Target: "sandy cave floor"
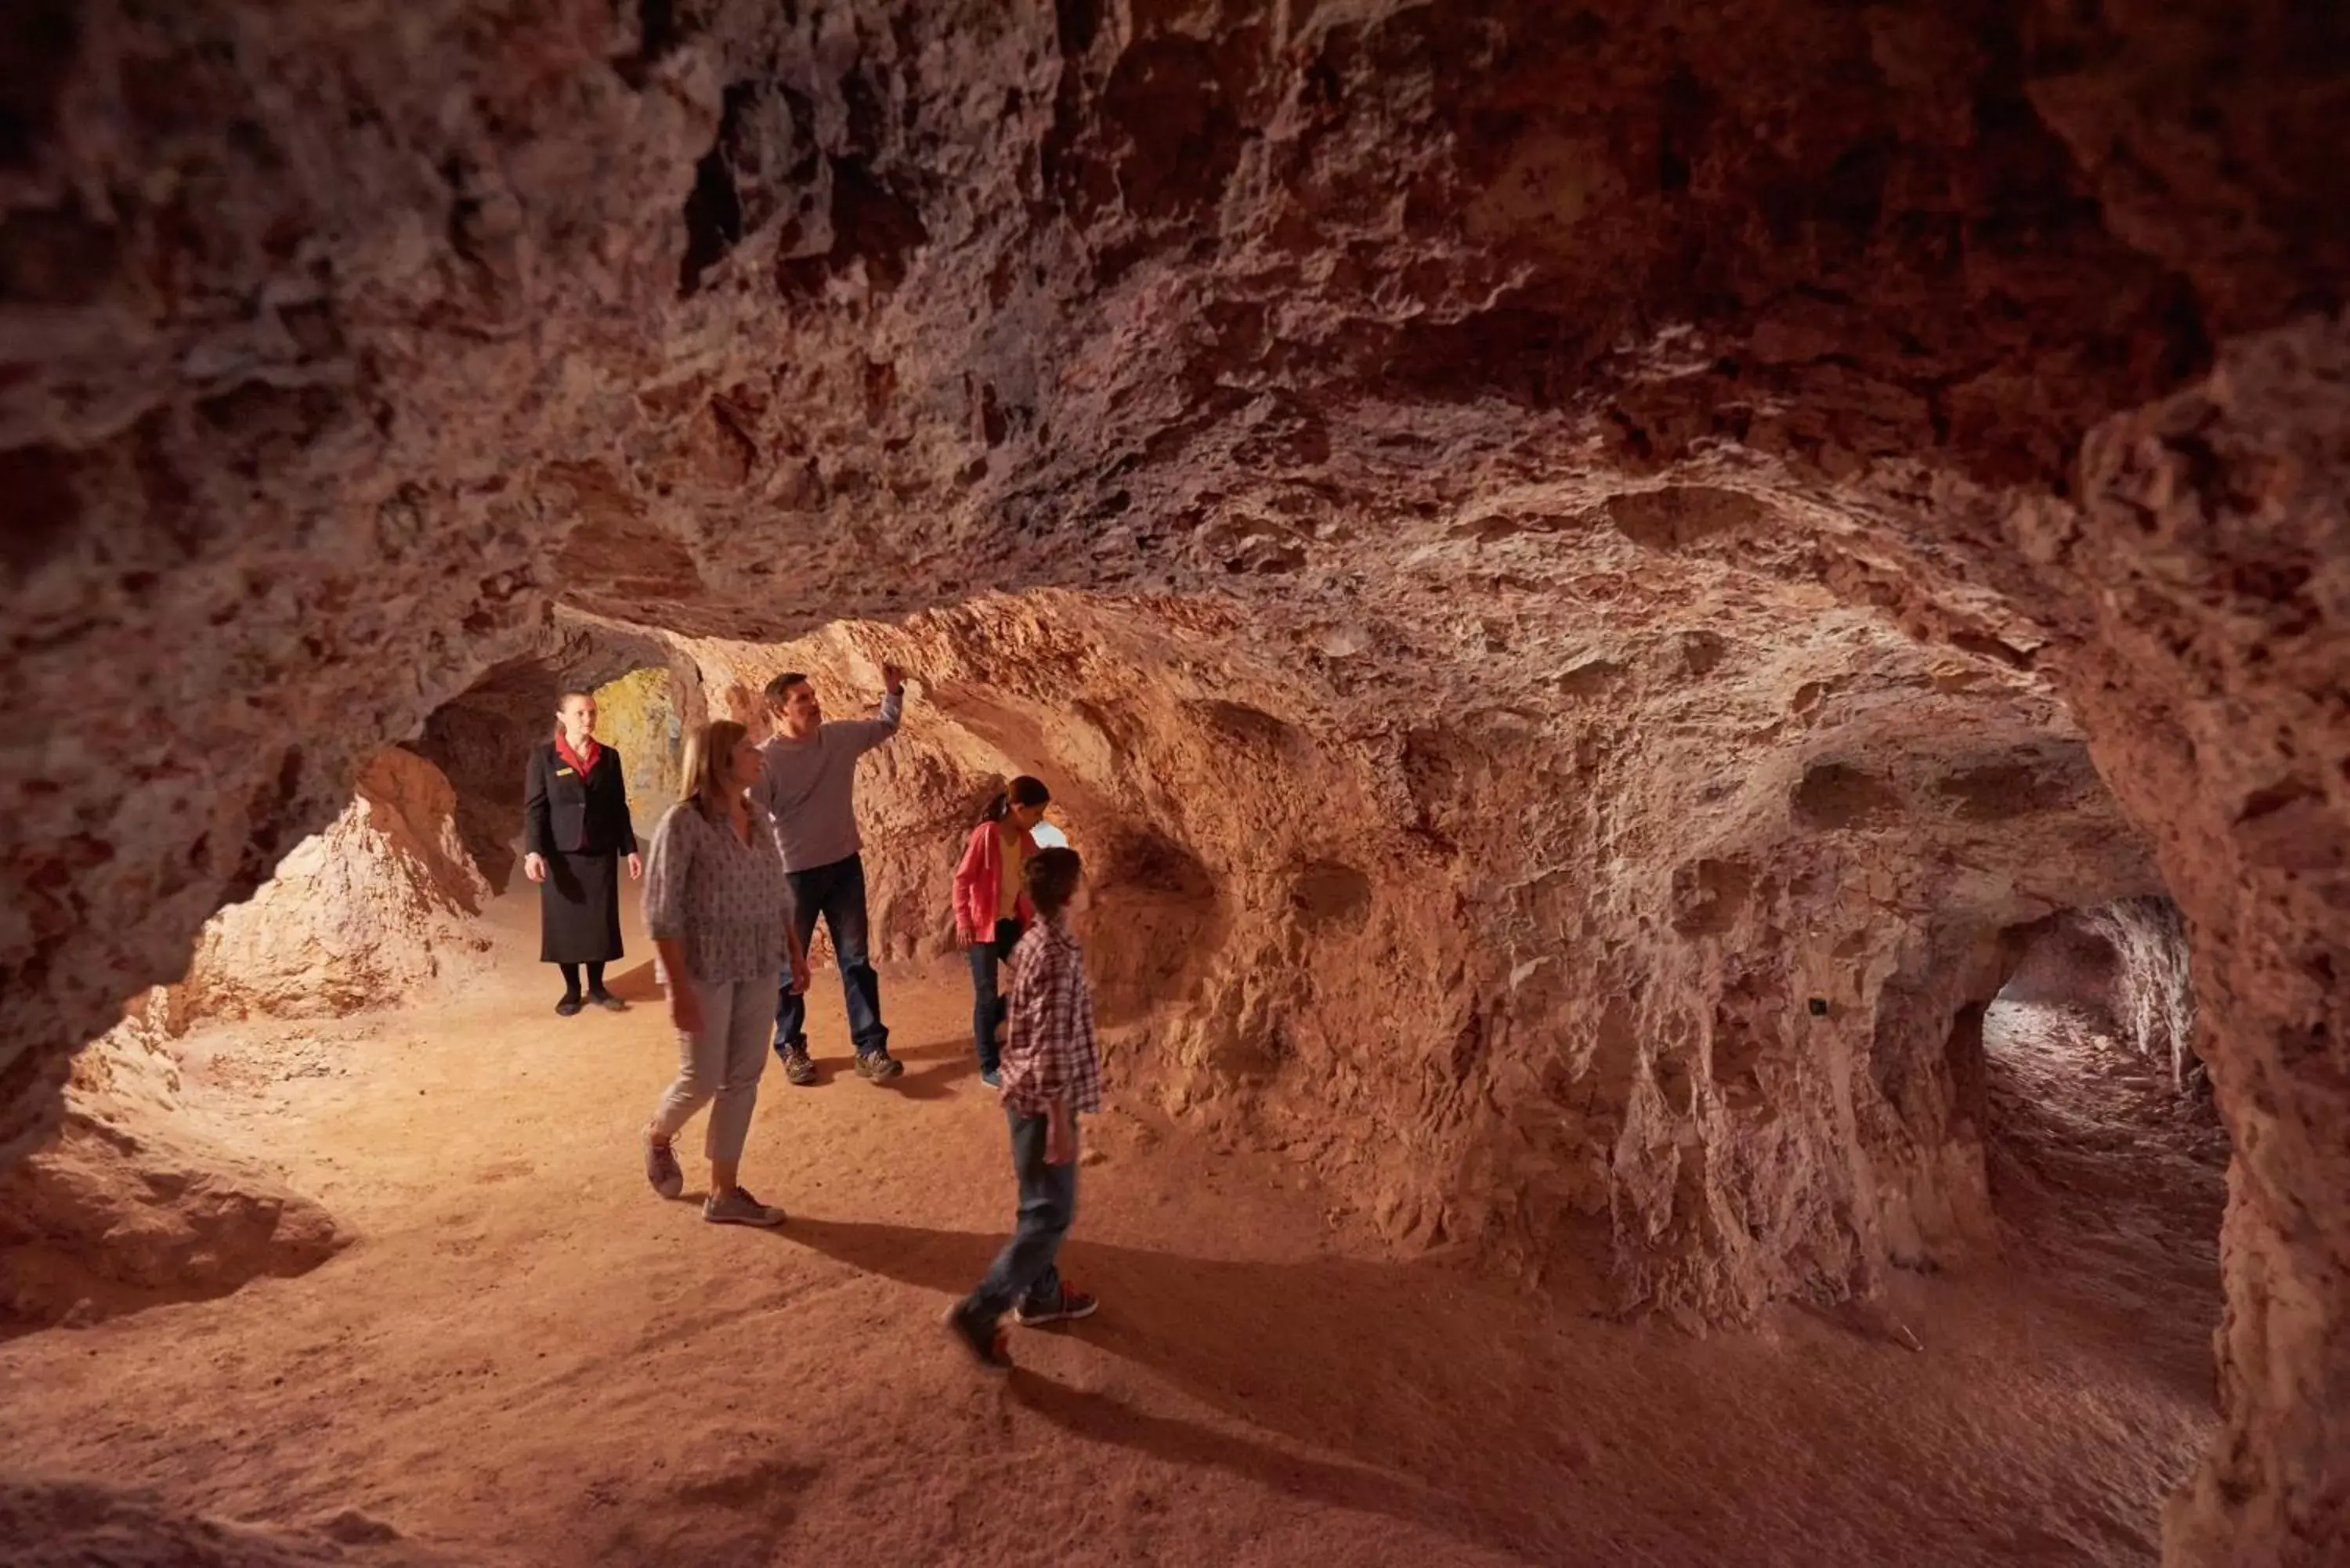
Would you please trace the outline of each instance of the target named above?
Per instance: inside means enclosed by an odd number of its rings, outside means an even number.
[[[938,1311],[985,1267],[1010,1211],[1002,1121],[968,1054],[968,985],[956,971],[885,974],[885,1002],[908,1073],[893,1090],[848,1074],[836,977],[817,974],[815,1033],[827,1077],[808,1091],[766,1077],[744,1179],[793,1216],[779,1234],[711,1227],[643,1186],[635,1134],[674,1060],[646,963],[616,968],[630,1013],[556,1019],[524,898],[493,909],[501,961],[460,1001],[328,1024],[216,1032],[189,1044],[190,1110],[236,1146],[268,1155],[359,1238],[310,1275],[0,1345],[0,1411],[15,1474],[152,1488],[171,1509],[332,1532],[349,1562],[414,1553],[477,1564],[1217,1563],[1720,1564],[2144,1563],[2155,1559],[2158,1506],[2214,1431],[2208,1344],[2217,1282],[2188,1267],[2136,1295],[2080,1287],[2038,1246],[1969,1277],[1897,1278],[1890,1304],[1922,1354],[1799,1308],[1706,1340],[1558,1311],[1443,1262],[1384,1258],[1278,1157],[1218,1151],[1181,1130],[1115,1111],[1097,1128],[1068,1272],[1106,1301],[1095,1320],[1014,1335],[1014,1377],[984,1380],[940,1335]]]

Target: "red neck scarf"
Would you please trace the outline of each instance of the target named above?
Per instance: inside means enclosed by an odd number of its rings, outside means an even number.
[[[583,779],[592,771],[600,754],[601,747],[592,734],[588,737],[584,753],[575,751],[567,741],[565,729],[559,723],[554,732],[554,744],[559,757],[576,770]]]

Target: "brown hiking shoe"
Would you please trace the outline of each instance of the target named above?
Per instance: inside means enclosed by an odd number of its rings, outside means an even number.
[[[738,1187],[722,1194],[712,1194],[706,1198],[703,1206],[703,1219],[710,1223],[739,1224],[763,1228],[773,1228],[785,1223],[786,1215],[782,1208],[761,1203],[747,1189]]]

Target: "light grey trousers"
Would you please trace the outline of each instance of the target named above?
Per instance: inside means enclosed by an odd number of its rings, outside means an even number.
[[[680,1073],[657,1106],[651,1126],[661,1137],[672,1137],[704,1104],[711,1104],[704,1143],[707,1158],[723,1163],[740,1160],[756,1103],[758,1081],[764,1068],[775,991],[773,981],[713,983],[689,979],[700,1002],[704,1027],[697,1035],[680,1034]]]

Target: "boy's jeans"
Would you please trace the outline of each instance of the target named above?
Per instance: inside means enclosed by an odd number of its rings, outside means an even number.
[[[1046,1164],[1047,1117],[1025,1115],[1006,1106],[1019,1192],[1018,1218],[1014,1234],[998,1255],[988,1275],[966,1301],[965,1311],[982,1322],[991,1321],[1021,1301],[1048,1303],[1059,1301],[1060,1282],[1055,1259],[1076,1212],[1076,1161],[1056,1167]]]
[[[868,961],[867,891],[860,855],[844,860],[786,875],[794,903],[793,918],[805,952],[820,913],[828,929],[845,993],[847,1015],[856,1051],[861,1056],[886,1047],[889,1033],[881,1019],[878,978]],[[780,977],[774,1045],[778,1055],[806,1047],[805,998],[791,992],[788,968]]]

